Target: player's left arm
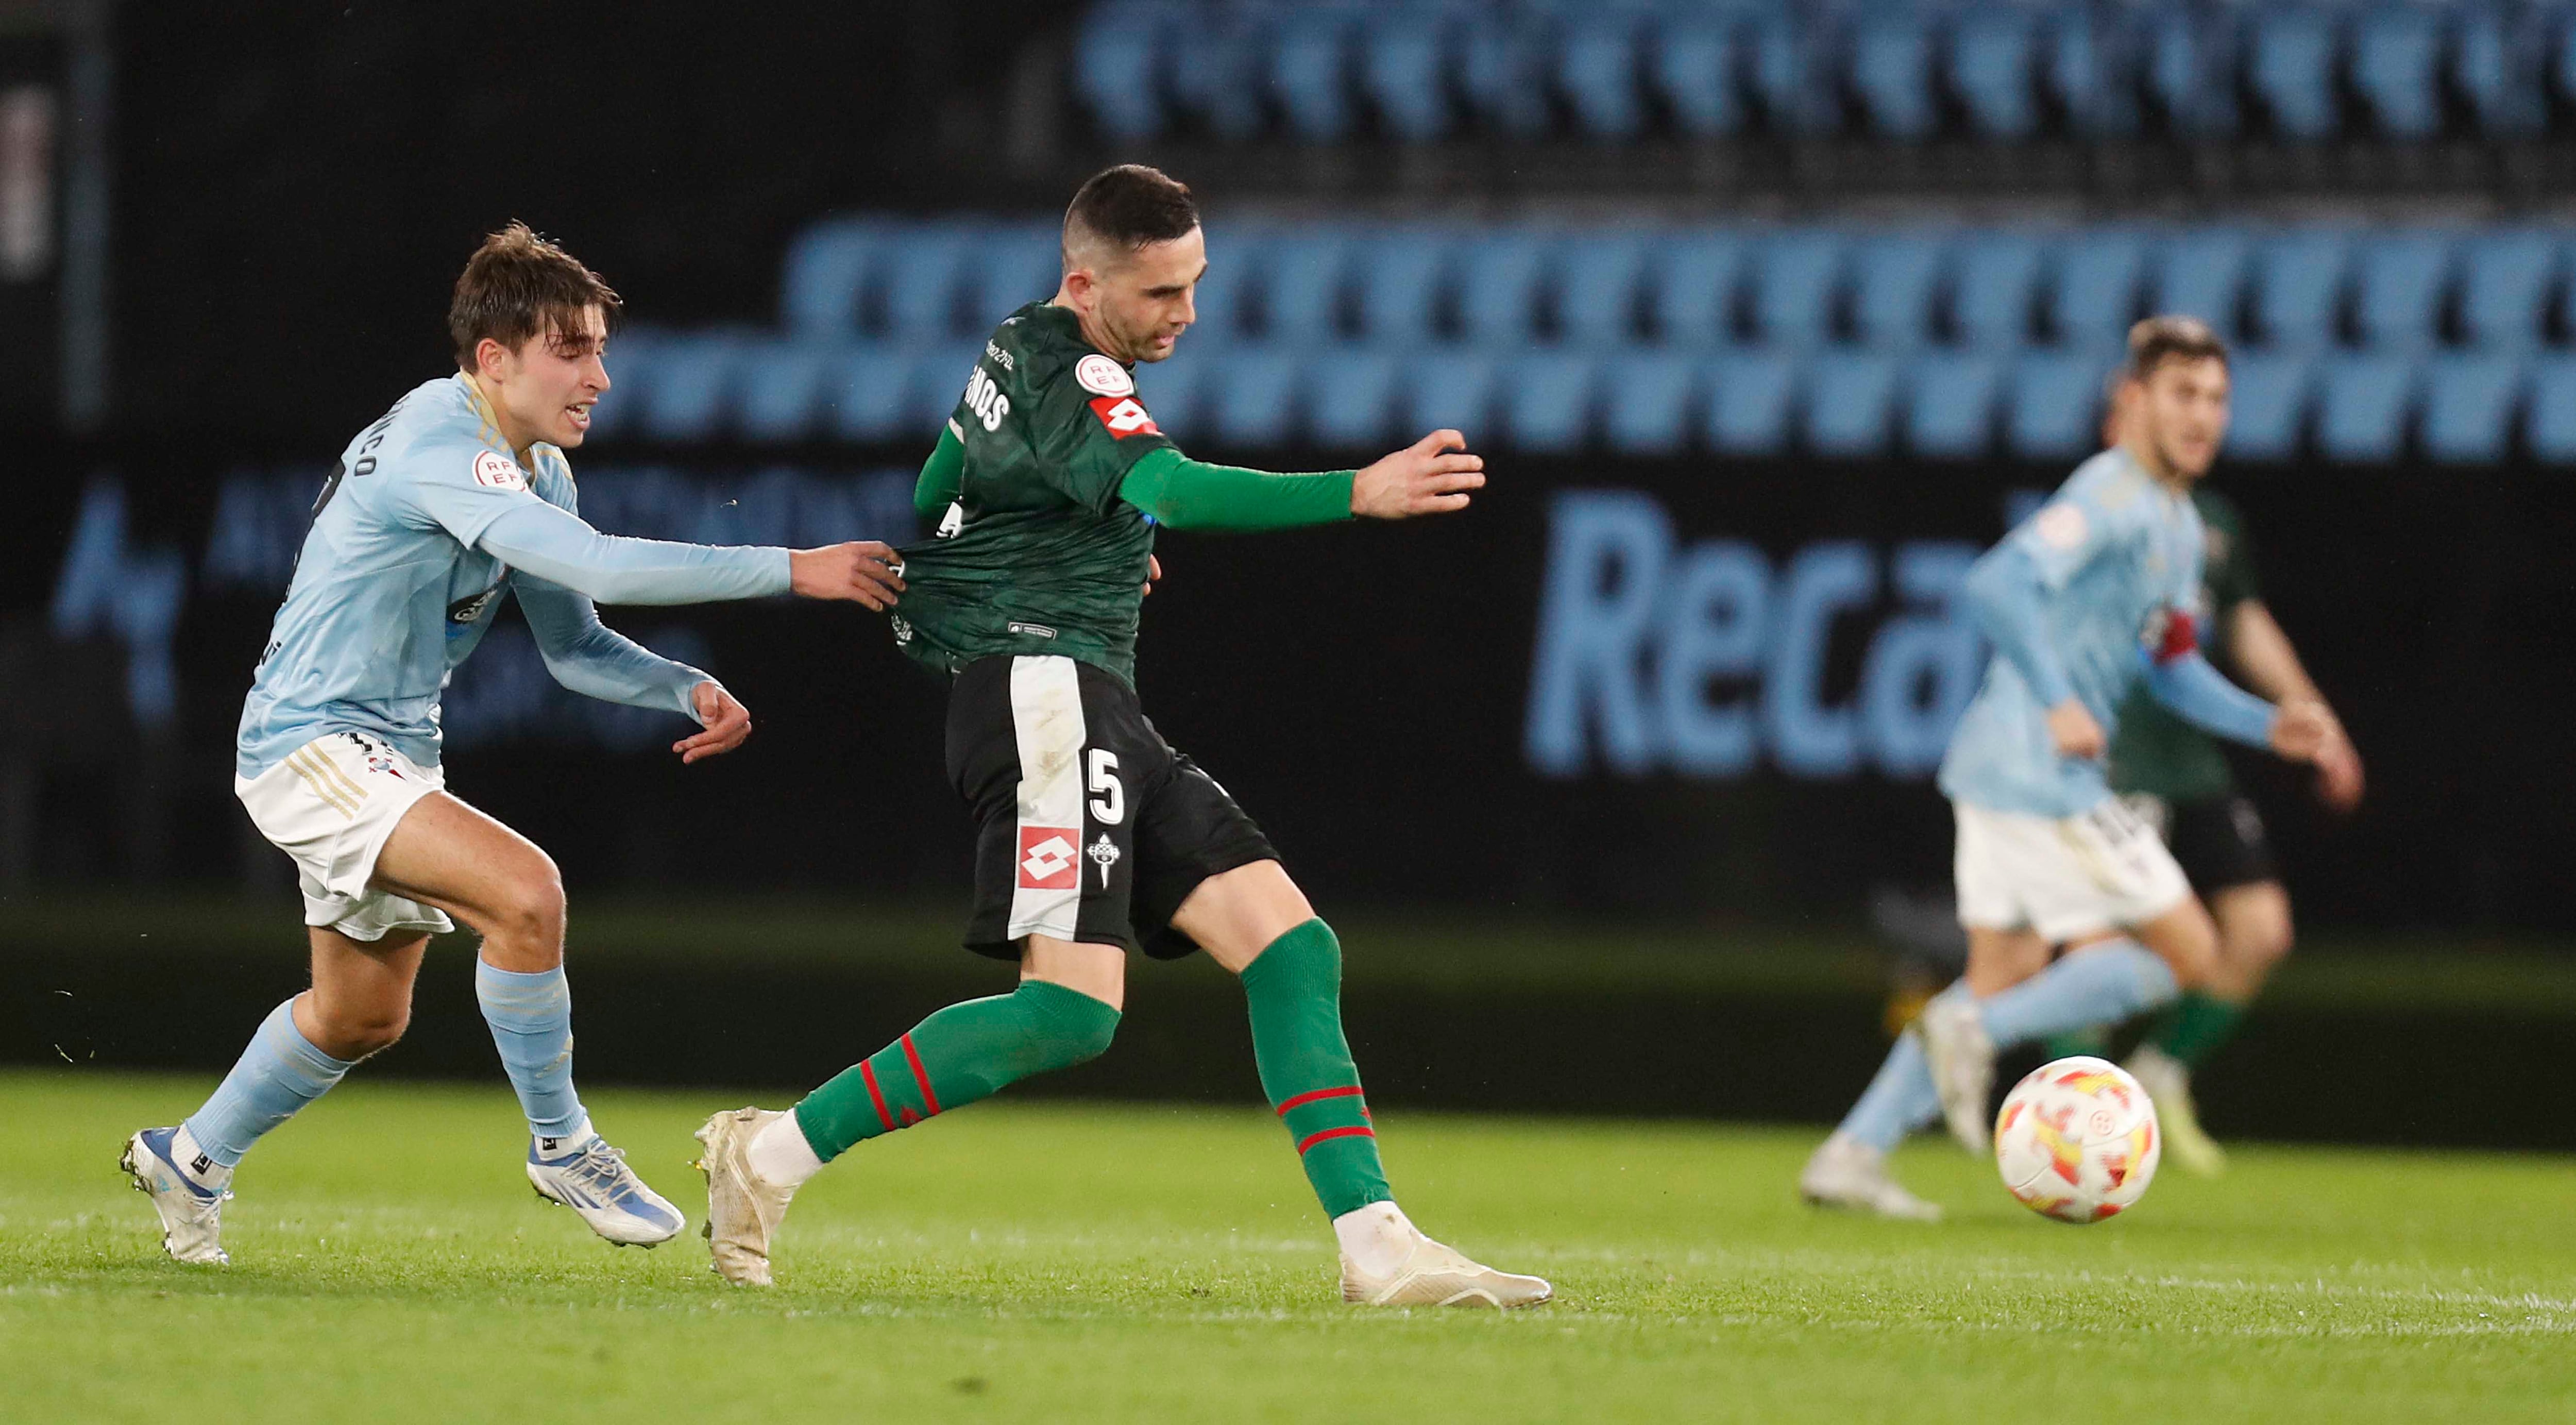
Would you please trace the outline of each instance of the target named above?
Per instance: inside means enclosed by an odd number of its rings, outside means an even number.
[[[2141,651],[2151,692],[2167,708],[2207,732],[2250,746],[2271,750],[2290,760],[2314,761],[2336,736],[2332,716],[2319,701],[2295,699],[2276,705],[2234,686],[2199,651],[2196,622],[2186,611],[2168,610],[2159,638]]]
[[[2240,674],[2253,689],[2283,704],[2310,703],[2327,711],[2334,733],[2314,760],[2319,772],[2319,793],[2331,807],[2348,812],[2361,800],[2365,779],[2360,757],[2299,657],[2289,637],[2259,598],[2244,598],[2229,609],[2229,650]]]

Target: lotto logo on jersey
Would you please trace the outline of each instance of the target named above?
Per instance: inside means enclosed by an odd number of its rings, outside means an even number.
[[[512,460],[496,452],[486,450],[477,454],[473,463],[473,473],[477,483],[489,487],[518,490],[525,490],[527,486],[524,474]]]
[[[1143,406],[1132,397],[1099,396],[1091,400],[1088,405],[1102,423],[1115,437],[1124,438],[1139,435],[1159,435],[1159,429]]]
[[[1021,888],[1037,890],[1065,890],[1078,888],[1078,828],[1022,826],[1020,830],[1018,872],[1018,884]]]

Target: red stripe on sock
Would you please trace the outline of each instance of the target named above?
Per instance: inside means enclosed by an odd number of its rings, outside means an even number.
[[[1296,1095],[1279,1105],[1276,1111],[1282,1117],[1292,1110],[1308,1103],[1342,1097],[1362,1096],[1363,1089],[1358,1085],[1344,1087],[1324,1089]]]
[[[860,1066],[862,1076],[885,1131],[895,1131],[897,1125],[880,1090],[870,1062],[862,1059]]]
[[[1299,1142],[1296,1149],[1301,1156],[1314,1146],[1322,1142],[1345,1137],[1360,1136],[1374,1137],[1373,1130],[1365,1126],[1347,1126],[1323,1130],[1309,1136]]]
[[[901,1037],[901,1044],[927,1109],[927,1114],[936,1116],[941,1110],[911,1037],[908,1033]]]

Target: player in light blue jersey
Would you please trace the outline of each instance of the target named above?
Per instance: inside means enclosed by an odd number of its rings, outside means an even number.
[[[213,1097],[180,1125],[135,1133],[122,1164],[160,1212],[168,1252],[183,1262],[224,1263],[218,1216],[234,1167],[252,1144],[403,1033],[426,940],[461,920],[481,936],[476,993],[532,1129],[525,1172],[540,1194],[571,1207],[612,1243],[652,1245],[678,1234],[685,1222],[593,1130],[571,1082],[570,1008],[562,964],[564,897],[555,864],[535,845],[441,789],[439,700],[451,672],[477,646],[505,595],[516,596],[551,673],[567,688],[606,700],[691,715],[702,729],[673,748],[689,763],[739,747],[751,730],[747,711],[708,674],[655,655],[602,625],[593,603],[682,604],[788,594],[889,607],[900,588],[889,547],[864,541],[814,549],[700,546],[604,536],[580,520],[565,451],[582,444],[593,405],[609,387],[603,352],[617,294],[563,251],[515,223],[485,242],[460,277],[448,318],[460,370],[417,387],[353,440],[326,484],[244,708],[237,743],[236,790],[259,830],[297,863],[311,948],[312,987],[273,1010]]]
[[[1808,1200],[1910,1218],[1940,1215],[1886,1174],[1885,1153],[1937,1114],[1972,1151],[1985,1149],[1997,1048],[2132,1015],[2205,980],[2217,960],[2216,928],[2157,835],[2110,793],[2103,761],[2119,704],[2142,679],[2159,702],[2211,733],[2302,761],[2333,756],[2342,738],[2324,704],[2306,700],[2275,707],[2230,685],[2197,651],[2203,532],[2189,492],[2215,458],[2227,421],[2228,375],[2224,344],[2198,320],[2160,316],[2133,328],[2119,393],[2131,415],[2123,442],[2085,462],[2048,503],[1979,560],[1967,581],[1970,606],[1997,654],[1954,735],[1938,781],[1954,805],[1957,906],[1970,943],[1967,975],[1928,1003],[1843,1123],[1810,1160],[1799,1182]]]

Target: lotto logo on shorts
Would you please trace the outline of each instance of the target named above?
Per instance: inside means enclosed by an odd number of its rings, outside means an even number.
[[[1078,887],[1078,829],[1024,826],[1020,830],[1018,873],[1018,884],[1021,888],[1040,890],[1070,890]]]
[[[1122,438],[1146,434],[1160,434],[1159,429],[1144,407],[1132,397],[1098,396],[1087,403],[1103,425],[1116,437]]]

